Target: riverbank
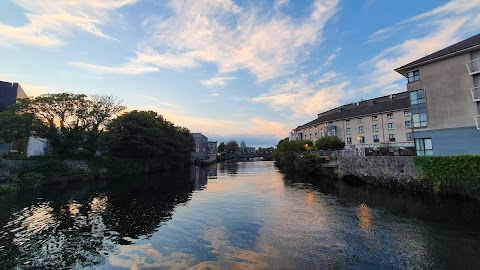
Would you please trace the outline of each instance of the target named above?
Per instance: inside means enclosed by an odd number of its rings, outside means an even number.
[[[480,200],[480,156],[474,155],[440,157],[410,156],[382,156],[360,157],[333,157],[328,160],[309,153],[303,153],[288,160],[283,159],[277,160],[280,166],[305,174],[320,174],[329,175],[343,180],[347,183],[377,185],[385,186],[391,189],[398,190],[398,189],[439,194],[446,196]]]
[[[182,166],[179,164],[173,164],[166,162],[151,160],[137,160],[114,157],[105,156],[91,158],[87,160],[65,160],[46,157],[35,159],[18,160],[0,159],[0,193],[15,191],[19,189],[34,188],[45,185],[60,184],[91,181],[102,178],[108,178],[131,175],[137,175],[172,170]]]

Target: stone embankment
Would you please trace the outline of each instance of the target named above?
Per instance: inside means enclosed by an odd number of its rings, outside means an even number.
[[[357,177],[368,184],[392,186],[396,187],[412,189],[422,189],[421,174],[416,168],[413,161],[413,157],[407,156],[373,156],[371,157],[338,157],[337,160],[325,163],[324,168],[328,170],[338,178],[351,177]]]

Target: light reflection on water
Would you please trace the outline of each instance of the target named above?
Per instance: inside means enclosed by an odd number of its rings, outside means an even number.
[[[315,179],[281,174],[271,162],[247,162],[243,163],[221,164],[205,168],[193,167],[189,173],[178,175],[125,178],[95,185],[30,191],[6,196],[0,196],[0,269],[21,268],[44,268],[155,269],[317,269],[329,268],[352,269],[383,269],[468,268],[480,264],[480,222],[479,204],[418,195],[398,194],[380,189],[348,187],[341,182],[324,179]]]

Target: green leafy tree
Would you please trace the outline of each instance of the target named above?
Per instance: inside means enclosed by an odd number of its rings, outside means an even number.
[[[217,150],[220,154],[221,153],[225,151],[226,147],[225,143],[223,142],[221,142],[218,147]]]
[[[6,142],[8,143],[12,142],[16,140],[27,138],[30,136],[30,132],[32,128],[33,123],[33,119],[32,115],[25,115],[17,114],[12,110],[8,110],[0,113],[0,141]]]
[[[46,94],[31,98],[20,99],[17,104],[13,105],[13,110],[20,115],[29,115],[35,120],[31,126],[31,131],[33,135],[47,139],[52,146],[55,154],[62,155],[70,155],[76,153],[79,149],[83,149],[92,153],[97,149],[97,143],[102,129],[113,117],[125,109],[117,98],[112,96],[93,95],[89,98],[82,94],[61,93],[57,94]]]
[[[294,161],[299,155],[304,154],[313,146],[313,142],[308,140],[290,141],[286,138],[278,142],[277,148],[274,152],[273,156],[279,165],[287,169],[293,169]]]
[[[138,159],[151,159],[171,165],[176,163],[189,161],[190,155],[194,148],[194,141],[193,137],[188,129],[181,127],[177,127],[172,123],[164,119],[162,115],[152,111],[140,111],[134,110],[118,117],[109,123],[103,139],[105,149],[109,155]]]
[[[239,146],[237,142],[233,140],[232,140],[228,142],[227,142],[225,146],[225,151],[228,153],[237,153],[239,150]]]
[[[315,145],[317,149],[322,150],[342,150],[345,146],[345,142],[344,142],[339,138],[335,136],[326,136],[328,137],[323,137],[316,141]]]

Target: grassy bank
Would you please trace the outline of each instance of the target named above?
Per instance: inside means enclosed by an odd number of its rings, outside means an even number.
[[[465,155],[463,156],[431,157],[420,156],[414,157],[414,162],[415,166],[422,175],[422,181],[426,187],[436,193],[446,194],[450,195],[466,197],[480,200],[480,155]]]

